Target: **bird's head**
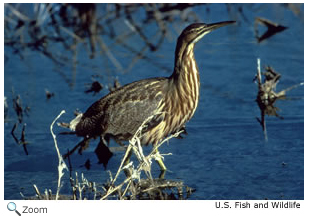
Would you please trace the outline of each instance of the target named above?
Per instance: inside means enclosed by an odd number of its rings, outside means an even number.
[[[226,22],[221,22],[209,24],[201,23],[195,23],[190,25],[183,30],[178,39],[178,42],[188,45],[194,43],[194,44],[199,41],[202,37],[214,30],[220,27],[235,23],[235,21],[224,21]]]
[[[188,52],[193,52],[193,50],[195,43],[199,41],[202,37],[214,30],[220,27],[235,23],[235,21],[225,21],[223,22],[214,23],[210,24],[200,23],[195,23],[190,25],[183,30],[178,39],[177,42],[175,53],[175,63],[173,76],[178,74],[177,73],[181,70],[183,60],[187,58],[183,55],[192,54]]]

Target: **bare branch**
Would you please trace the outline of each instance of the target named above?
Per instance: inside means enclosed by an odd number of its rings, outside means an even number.
[[[57,142],[56,137],[53,131],[53,127],[55,122],[59,119],[61,115],[65,113],[65,110],[62,110],[60,114],[55,118],[50,127],[50,129],[54,142],[55,148],[57,152],[59,161],[58,170],[58,185],[55,199],[58,200],[59,196],[59,194],[61,186],[61,179],[64,174],[63,171],[65,168],[68,172],[68,169],[66,163],[65,163],[57,145]]]

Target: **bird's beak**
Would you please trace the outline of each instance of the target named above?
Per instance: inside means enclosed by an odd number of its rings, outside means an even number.
[[[226,21],[222,22],[214,23],[210,24],[206,24],[202,29],[198,35],[194,40],[192,43],[196,43],[197,42],[204,36],[214,30],[221,27],[231,24],[235,23],[237,21]]]
[[[223,22],[214,23],[210,24],[207,24],[205,28],[205,32],[207,31],[208,33],[214,30],[227,25],[232,24],[237,22],[235,21],[225,21]]]

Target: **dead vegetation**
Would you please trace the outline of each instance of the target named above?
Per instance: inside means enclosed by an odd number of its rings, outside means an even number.
[[[164,174],[159,178],[153,178],[151,170],[153,162],[158,159],[164,159],[164,156],[170,155],[172,154],[160,154],[156,149],[174,137],[178,137],[183,131],[178,132],[168,137],[156,146],[153,149],[148,155],[144,154],[143,149],[140,142],[142,130],[145,126],[153,117],[151,117],[144,121],[131,140],[130,140],[119,167],[114,177],[112,175],[109,171],[110,176],[108,182],[89,182],[82,172],[80,181],[77,171],[75,174],[75,180],[72,176],[71,171],[67,166],[59,150],[57,140],[53,130],[54,123],[56,122],[65,111],[63,110],[55,119],[51,124],[50,129],[54,142],[55,148],[57,152],[59,161],[58,167],[58,182],[56,194],[54,195],[51,190],[46,189],[42,195],[36,185],[34,185],[36,196],[34,197],[26,197],[21,194],[25,199],[43,199],[47,200],[70,199],[76,200],[89,199],[99,200],[118,199],[130,200],[143,199],[187,199],[195,190],[187,186],[181,181],[168,180],[164,178]],[[60,191],[63,185],[62,179],[65,174],[65,171],[70,171],[70,176],[69,178],[72,190],[72,194],[61,195]],[[136,158],[136,162],[131,159]]]
[[[277,113],[280,109],[275,106],[277,100],[286,100],[286,92],[287,92],[295,88],[304,84],[303,82],[292,86],[283,90],[276,92],[276,87],[278,82],[281,77],[281,74],[277,73],[273,68],[269,66],[265,67],[265,71],[261,73],[260,58],[257,61],[257,73],[255,79],[258,85],[258,92],[256,100],[257,103],[261,112],[261,119],[257,118],[257,119],[261,126],[264,134],[265,139],[268,140],[267,132],[266,128],[265,115],[278,117],[278,118],[282,119],[284,118]],[[263,81],[261,75],[265,75],[265,79]]]

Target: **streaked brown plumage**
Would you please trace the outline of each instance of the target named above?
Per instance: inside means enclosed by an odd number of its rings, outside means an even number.
[[[198,68],[195,59],[193,50],[196,43],[205,35],[213,30],[226,25],[234,23],[233,21],[228,21],[211,24],[198,23],[192,24],[185,28],[178,39],[175,54],[175,61],[173,74],[169,77],[160,77],[141,80],[131,83],[119,88],[93,103],[83,115],[76,127],[75,131],[78,136],[83,136],[88,139],[97,137],[98,136],[111,137],[118,141],[129,140],[135,133],[144,120],[153,115],[157,115],[149,123],[140,142],[143,144],[151,144],[155,145],[165,138],[168,134],[174,133],[184,127],[185,123],[192,117],[198,104],[200,82]],[[165,170],[165,166],[160,164],[161,168]]]

